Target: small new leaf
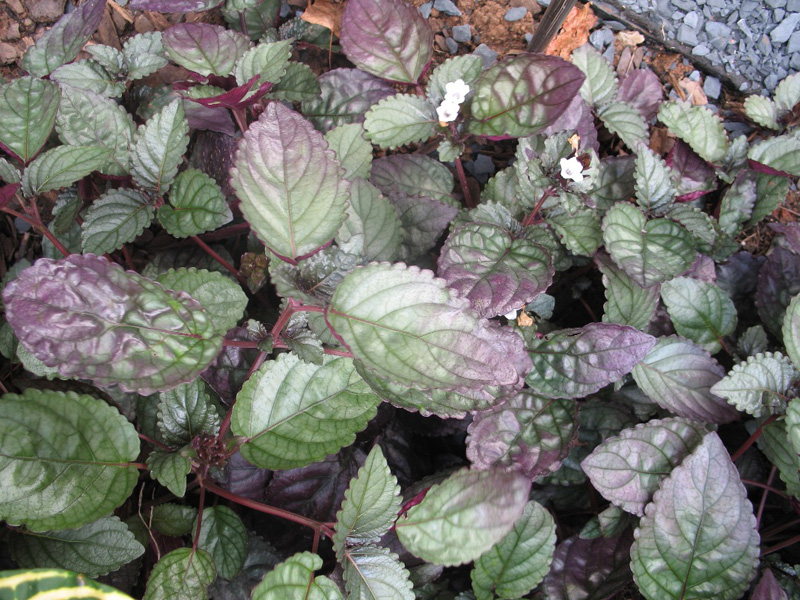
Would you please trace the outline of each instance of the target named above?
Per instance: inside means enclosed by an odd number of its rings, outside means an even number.
[[[146,463],[150,470],[151,477],[163,485],[176,496],[180,498],[185,495],[187,483],[186,479],[192,468],[191,460],[180,452],[166,452],[159,449],[154,449],[147,458]]]
[[[158,210],[158,220],[173,237],[181,238],[198,235],[218,228],[232,220],[233,216],[220,188],[212,178],[197,169],[188,169],[180,174],[175,180],[169,195],[169,204],[165,204]]]
[[[220,417],[206,390],[206,384],[199,379],[192,382],[180,385],[171,390],[159,393],[158,416],[157,423],[165,442],[172,447],[180,447],[189,444],[198,435],[202,433],[214,435],[219,431]]]
[[[224,579],[231,580],[245,563],[248,533],[243,522],[230,508],[220,505],[203,510],[199,535],[195,539],[198,549],[206,551],[213,559],[216,566],[217,574]],[[192,531],[197,531],[195,522]]]
[[[308,552],[302,552],[294,555],[276,566],[275,569],[266,574],[261,582],[252,591],[252,600],[343,600],[341,593],[335,583],[325,576],[315,576],[314,572],[322,567],[323,561],[318,555]]]
[[[165,600],[182,599],[207,600],[208,596],[207,589],[217,576],[213,559],[206,551],[189,548],[179,548],[162,557],[156,564],[150,574],[143,600]]]

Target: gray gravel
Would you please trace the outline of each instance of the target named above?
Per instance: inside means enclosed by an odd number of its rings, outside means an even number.
[[[772,91],[783,78],[800,70],[800,0],[745,0],[733,2],[726,0],[616,0],[616,3],[650,21],[653,31],[663,32],[666,39],[677,41],[690,48],[693,55],[704,57],[718,70],[743,76],[744,80],[739,89],[747,92]],[[605,34],[594,32],[591,42],[602,51],[607,46]],[[613,23],[607,23],[605,27],[616,29]],[[711,91],[716,90],[712,83]]]

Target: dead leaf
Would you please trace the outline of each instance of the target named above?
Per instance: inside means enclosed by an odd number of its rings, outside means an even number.
[[[695,106],[700,106],[708,104],[708,99],[704,92],[700,83],[696,81],[693,81],[687,78],[683,78],[679,83],[680,87],[683,89],[687,99]]]
[[[342,14],[346,3],[336,3],[329,0],[317,0],[312,4],[308,5],[300,18],[309,23],[316,24],[329,29],[338,37],[341,32],[341,28]]]
[[[640,32],[636,31],[624,30],[626,31],[621,31],[616,34],[616,40],[623,46],[637,46],[645,42],[645,38]]]
[[[588,42],[590,30],[596,25],[597,19],[589,3],[582,5],[576,5],[569,13],[558,35],[552,39],[544,51],[545,54],[557,56],[568,60],[574,50]]]

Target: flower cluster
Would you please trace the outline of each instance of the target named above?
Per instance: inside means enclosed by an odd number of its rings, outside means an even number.
[[[445,98],[437,108],[437,113],[440,123],[444,124],[455,120],[459,112],[461,103],[462,104],[471,88],[461,79],[456,80],[445,85]]]

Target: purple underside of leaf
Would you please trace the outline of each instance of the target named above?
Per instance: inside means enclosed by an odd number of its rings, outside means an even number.
[[[219,5],[224,0],[130,0],[128,7],[132,9],[153,11],[167,13],[176,13],[204,11]]]
[[[549,125],[539,132],[543,135],[551,135],[561,131],[574,130],[580,138],[580,150],[590,149],[599,150],[599,144],[597,136],[597,130],[594,124],[594,117],[589,107],[580,95],[575,95],[564,112]]]
[[[782,588],[772,572],[769,568],[765,568],[762,576],[758,583],[753,590],[750,600],[790,600],[785,590]]]
[[[20,186],[19,182],[14,184],[10,184],[0,187],[0,208],[4,207],[7,204],[13,199]]]
[[[209,131],[224,134],[230,137],[235,135],[236,129],[230,114],[225,108],[221,107],[211,108],[195,103],[185,103],[184,107],[186,118],[190,128],[202,131]],[[223,185],[228,186],[226,177],[223,182]],[[233,195],[230,191],[226,196]]]
[[[800,256],[780,245],[775,245],[771,250],[764,265],[760,268],[755,297],[755,301],[759,315],[766,326],[776,335],[780,335],[784,314],[787,306],[792,297],[800,292]]]
[[[260,75],[255,75],[246,83],[242,85],[234,87],[219,95],[202,98],[192,98],[184,95],[184,98],[193,102],[209,108],[221,107],[234,109],[241,108],[245,108],[252,105],[262,98],[267,93],[268,93],[274,84],[271,82],[266,82],[260,85],[257,89],[252,90]],[[176,91],[180,92],[189,90],[192,86],[185,82],[178,82],[173,86]]]
[[[764,173],[769,175],[773,175],[790,178],[792,175],[784,171],[779,170],[757,161],[752,159],[748,159],[748,165],[752,170],[760,173]]]
[[[677,173],[677,183],[678,201],[684,202],[692,200],[716,189],[716,177],[713,167],[698,155],[683,140],[676,140],[675,144],[666,157],[666,164]]]
[[[800,223],[770,223],[769,226],[772,230],[782,236],[784,241],[794,253],[800,255]]]
[[[637,69],[632,71],[620,81],[616,100],[629,103],[637,109],[647,122],[656,116],[659,105],[663,99],[662,87],[658,78],[653,72],[647,69]]]

